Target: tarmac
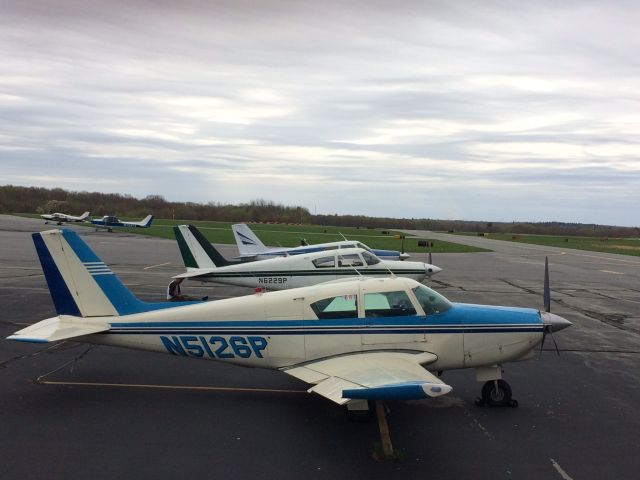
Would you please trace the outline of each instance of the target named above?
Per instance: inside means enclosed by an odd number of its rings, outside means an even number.
[[[433,255],[433,263],[445,270],[426,283],[453,301],[542,308],[544,257],[549,257],[553,312],[575,323],[555,336],[561,356],[550,339],[535,360],[504,365],[504,378],[510,383],[519,408],[478,407],[473,403],[482,388],[470,370],[445,372],[444,380],[454,387],[450,394],[432,400],[387,402],[388,420],[397,460],[378,462],[372,458],[379,438],[377,421],[349,422],[342,408],[319,396],[306,393],[307,385],[279,372],[239,367],[131,350],[71,343],[39,345],[0,340],[0,479],[81,478],[175,478],[192,477],[306,479],[316,478],[383,479],[404,478],[448,479],[636,479],[640,470],[640,258],[425,232],[417,232],[435,240],[446,240],[489,248],[493,252]],[[55,313],[29,233],[53,228],[39,220],[0,215],[0,338]],[[162,301],[170,277],[184,270],[175,241],[72,226],[137,296],[146,301]],[[186,282],[183,292],[218,299],[254,293],[249,289]],[[238,254],[233,246],[219,246],[227,258]],[[427,253],[412,255],[412,259],[427,259]]]

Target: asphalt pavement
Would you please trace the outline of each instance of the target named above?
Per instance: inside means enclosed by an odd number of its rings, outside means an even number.
[[[640,323],[640,258],[423,232],[417,232],[432,238],[473,244],[494,250],[486,253],[433,255],[433,263],[445,269],[428,283],[453,301],[541,308],[544,258],[550,258],[552,311],[572,321],[574,326],[556,334],[560,357],[549,340],[539,359],[504,365],[504,378],[510,383],[520,407],[500,409],[475,406],[480,389],[471,370],[445,372],[444,380],[455,388],[449,395],[435,399],[388,403],[388,420],[398,460],[377,463],[372,456],[379,439],[376,420],[362,423],[348,422],[341,408],[320,397],[305,392],[307,385],[281,373],[110,347],[67,343],[45,346],[0,340],[0,479],[63,478],[163,478],[200,477],[297,479],[301,478],[556,479],[636,479],[640,470]],[[52,228],[38,220],[0,215],[0,335],[1,339],[26,325],[56,315],[29,233]],[[184,270],[176,243],[169,240],[72,226],[137,296],[146,301],[162,301],[170,277]],[[183,292],[217,299],[253,293],[248,289],[186,282]],[[219,246],[229,258],[237,254],[234,246]],[[416,254],[412,259],[426,259],[426,254]]]

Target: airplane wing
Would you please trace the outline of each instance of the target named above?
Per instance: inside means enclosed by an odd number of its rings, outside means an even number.
[[[450,392],[452,388],[421,366],[436,361],[438,356],[430,353],[415,354],[396,352],[362,352],[332,358],[283,369],[284,372],[308,383],[315,384],[307,391],[317,393],[341,405],[352,399],[380,400],[385,399],[418,399],[443,395]]]
[[[6,338],[11,340],[36,343],[45,343],[63,340],[101,332],[109,330],[109,325],[106,321],[90,322],[82,318],[60,315],[61,316],[51,318],[38,322],[23,329]]]

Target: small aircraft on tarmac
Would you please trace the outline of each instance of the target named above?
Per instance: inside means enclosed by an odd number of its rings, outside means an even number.
[[[343,278],[362,276],[383,277],[394,275],[411,278],[420,281],[440,271],[439,267],[421,262],[402,262],[383,260],[363,248],[345,248],[315,251],[293,256],[278,257],[248,262],[228,262],[194,225],[181,225],[173,228],[187,272],[173,277],[257,288],[260,287],[278,290],[307,286]]]
[[[62,213],[45,214],[39,215],[44,219],[46,225],[50,222],[57,223],[57,225],[61,225],[64,223],[85,222],[90,213],[88,210],[79,216],[74,216]]]
[[[153,215],[149,215],[142,220],[137,222],[132,222],[120,221],[117,217],[113,216],[104,216],[100,219],[95,219],[91,220],[91,224],[97,228],[107,228],[109,232],[112,232],[114,228],[130,227],[147,228],[151,226],[153,219]]]
[[[346,248],[361,248],[375,255],[383,260],[405,260],[411,256],[407,253],[391,250],[372,249],[360,242],[347,240],[317,244],[307,245],[296,247],[286,247],[272,248],[266,247],[249,227],[245,223],[231,225],[232,229],[240,255],[240,258],[246,260],[259,260],[281,256],[297,255],[321,251],[332,250]]]
[[[502,378],[502,364],[531,358],[547,335],[570,326],[571,322],[557,315],[534,309],[453,303],[431,289],[411,279],[398,277],[350,279],[301,288],[207,302],[147,303],[138,300],[75,232],[62,229],[32,234],[57,315],[13,333],[8,340],[41,343],[69,340],[124,347],[227,362],[244,366],[276,369],[312,385],[310,390],[352,410],[367,410],[369,400],[418,399],[441,396],[453,389],[438,376],[446,369],[475,368],[476,380],[485,382],[481,402],[496,406],[515,406],[510,387]],[[548,300],[548,282],[545,282],[545,304]]]

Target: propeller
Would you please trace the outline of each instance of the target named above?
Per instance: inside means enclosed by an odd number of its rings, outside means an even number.
[[[550,335],[555,347],[556,352],[558,356],[560,355],[558,346],[553,335],[553,330],[560,330],[572,324],[565,319],[551,313],[550,285],[549,278],[549,274],[548,257],[545,257],[544,290],[543,294],[544,308],[545,313],[541,314],[543,322],[543,336],[540,348],[539,357],[541,357],[547,334]]]

